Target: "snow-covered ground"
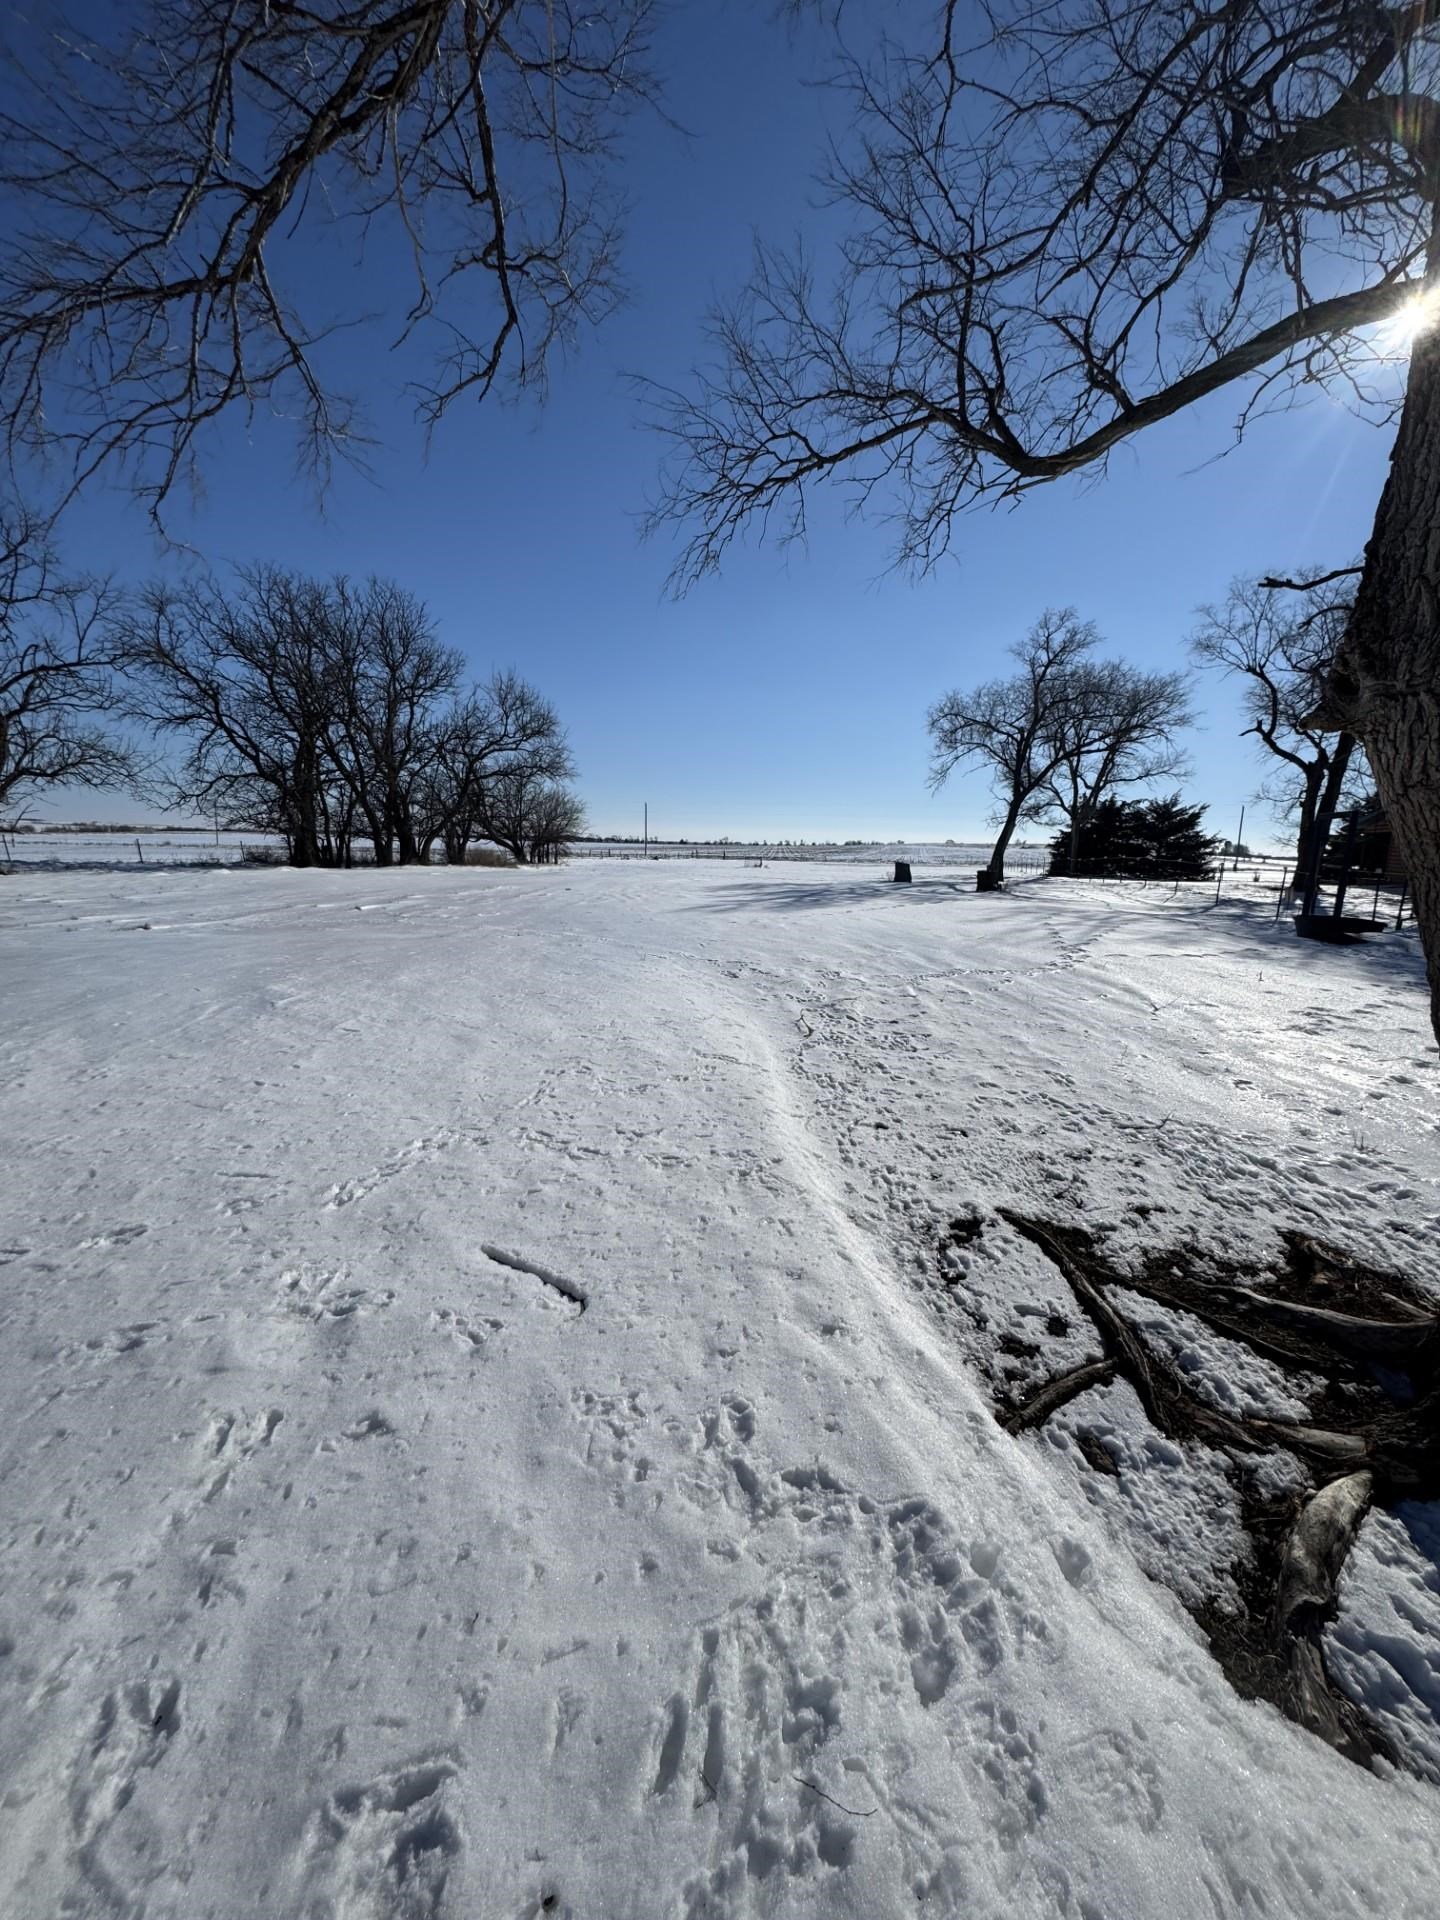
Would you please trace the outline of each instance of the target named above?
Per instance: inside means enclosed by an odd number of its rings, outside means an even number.
[[[1440,1087],[1412,935],[1349,951],[1298,942],[1260,906],[1138,888],[1041,881],[983,898],[943,872],[894,888],[871,869],[588,861],[539,871],[21,873],[0,881],[0,1878],[6,1914],[163,1920],[738,1920],[738,1916],[1430,1916],[1440,1898],[1440,1797],[1421,1778],[1359,1768],[1229,1686],[1171,1591],[1222,1590],[1240,1540],[1216,1459],[1152,1459],[1118,1388],[1096,1394],[1121,1464],[1091,1497],[1067,1415],[1018,1440],[998,1428],[968,1337],[1018,1333],[1017,1378],[1086,1347],[1059,1275],[994,1212],[1003,1203],[1105,1232],[1112,1251],[1188,1243],[1269,1260],[1281,1225],[1302,1226],[1440,1287]],[[1437,1756],[1435,1508],[1367,1520],[1334,1630],[1344,1684]],[[1185,1315],[1156,1327],[1234,1405],[1282,1405],[1286,1387],[1254,1359],[1233,1379]],[[1135,1500],[1131,1472],[1175,1479],[1172,1499]]]
[[[877,870],[898,859],[929,868],[945,867],[974,874],[975,868],[988,862],[992,843],[959,843],[951,842],[809,843],[799,846],[723,841],[675,841],[644,844],[632,841],[593,841],[576,844],[576,858],[627,859],[716,859],[769,864],[776,861],[805,866],[814,863],[856,865]],[[1011,868],[1035,871],[1049,864],[1048,848],[1024,842],[1011,848]]]
[[[76,830],[0,832],[0,868],[9,864],[21,869],[226,864],[240,864],[247,851],[282,853],[284,844],[278,837],[253,831],[158,828],[137,833]],[[769,861],[778,856],[797,863],[853,864],[877,869],[899,858],[929,868],[951,868],[971,874],[989,859],[990,843],[809,844],[803,848],[781,849],[757,842],[692,842],[586,841],[576,846],[575,858],[632,860],[715,859],[740,863]],[[1035,872],[1048,864],[1048,852],[1037,844],[1024,843],[1011,847],[1010,864],[1013,870]],[[363,858],[369,843],[361,840],[358,850]],[[438,847],[433,856],[439,864],[444,858]]]
[[[34,869],[161,867],[241,863],[247,849],[269,849],[281,854],[284,844],[275,837],[253,832],[164,829],[147,829],[137,833],[71,830],[14,832],[0,836],[0,872],[9,865],[22,871]]]

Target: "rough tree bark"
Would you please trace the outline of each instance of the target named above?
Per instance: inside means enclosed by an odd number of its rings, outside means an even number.
[[[1332,681],[1328,715],[1359,737],[1370,760],[1382,804],[1406,865],[1428,970],[1432,1026],[1440,1043],[1440,328],[1430,326],[1414,342],[1404,408],[1365,561],[1352,622]],[[1432,240],[1432,277],[1440,268],[1440,237]]]

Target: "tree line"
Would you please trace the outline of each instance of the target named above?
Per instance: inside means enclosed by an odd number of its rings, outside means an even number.
[[[987,767],[998,799],[997,834],[987,870],[987,885],[1001,884],[1007,847],[1021,823],[1056,824],[1051,872],[1142,871],[1154,866],[1153,858],[1119,851],[1138,835],[1170,830],[1168,816],[1149,814],[1160,802],[1123,798],[1123,790],[1154,786],[1189,770],[1178,737],[1193,720],[1190,681],[1184,672],[1143,672],[1122,660],[1096,657],[1101,638],[1095,625],[1067,608],[1043,612],[1024,640],[1009,648],[1018,672],[944,695],[929,711],[932,788],[940,788],[956,770]],[[1225,601],[1201,607],[1189,646],[1196,663],[1242,680],[1247,727],[1271,766],[1257,796],[1294,830],[1293,885],[1302,892],[1317,884],[1338,816],[1379,804],[1365,751],[1352,731],[1330,729],[1316,711],[1346,635],[1356,567],[1233,581]],[[1206,858],[1196,816],[1191,850],[1169,861],[1203,878]]]
[[[845,25],[839,69],[852,109],[829,158],[829,202],[844,220],[833,285],[804,257],[761,247],[752,281],[712,318],[713,352],[683,387],[650,390],[672,450],[651,524],[681,528],[680,588],[711,572],[736,536],[801,537],[814,488],[846,484],[900,528],[900,561],[924,570],[950,549],[966,510],[1103,466],[1118,445],[1222,392],[1237,396],[1237,429],[1320,388],[1396,428],[1393,454],[1339,645],[1308,723],[1362,744],[1410,872],[1440,1035],[1440,612],[1433,545],[1440,491],[1440,7],[1331,0],[1236,0],[1201,10],[1162,0],[953,0],[863,33],[860,9],[794,2],[785,11]],[[320,0],[304,8],[213,0],[136,0],[57,34],[26,22],[0,137],[0,427],[14,469],[59,478],[62,503],[106,473],[124,473],[157,515],[226,416],[264,406],[299,423],[304,457],[318,469],[364,442],[315,345],[327,329],[293,274],[308,245],[347,221],[414,265],[387,315],[423,357],[422,413],[542,376],[548,350],[611,311],[619,290],[615,146],[627,108],[652,96],[649,0],[508,0],[496,9],[432,0]]]
[[[491,842],[520,864],[552,861],[585,824],[569,744],[553,706],[513,670],[470,684],[463,654],[442,642],[422,601],[391,580],[320,580],[274,566],[242,567],[228,584],[210,576],[123,593],[62,574],[44,540],[13,520],[0,547],[7,568],[0,580],[0,815],[13,823],[30,797],[47,786],[126,787],[222,825],[276,835],[297,867],[349,867],[360,857],[380,865],[464,861],[472,842]],[[161,760],[131,744],[114,723],[127,722],[176,749]]]

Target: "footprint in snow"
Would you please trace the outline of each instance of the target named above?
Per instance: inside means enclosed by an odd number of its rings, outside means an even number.
[[[447,1754],[423,1757],[366,1784],[337,1790],[312,1819],[302,1847],[301,1870],[309,1900],[305,1913],[343,1915],[346,1920],[438,1920],[443,1911],[446,1888],[462,1848],[462,1831],[451,1804],[459,1766],[456,1758]]]

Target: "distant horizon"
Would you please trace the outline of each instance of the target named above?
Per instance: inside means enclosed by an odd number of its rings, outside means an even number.
[[[957,852],[994,845],[995,830],[963,836],[892,833],[831,835],[791,832],[778,835],[746,835],[734,832],[711,834],[692,832],[644,835],[636,833],[588,832],[574,836],[575,843],[650,846],[731,846],[737,848],[789,846],[826,847],[953,847]],[[0,829],[10,835],[38,835],[88,832],[118,835],[175,832],[206,834],[217,831],[211,821],[143,820],[106,821],[90,818],[59,820],[33,820]],[[1270,835],[1241,840],[1251,854],[1279,854],[1289,850],[1289,838]],[[1048,845],[1059,828],[1032,836],[1016,837],[1011,843],[1011,849],[1031,849]],[[218,830],[221,835],[264,834],[264,829],[224,825]],[[1217,830],[1214,836],[1229,843],[1232,837]]]

